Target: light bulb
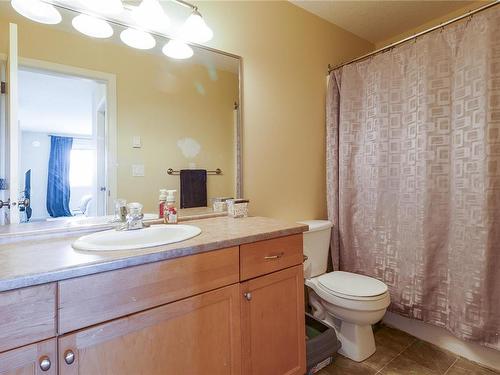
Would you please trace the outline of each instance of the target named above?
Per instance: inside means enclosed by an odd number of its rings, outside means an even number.
[[[12,0],[11,3],[12,7],[20,14],[29,19],[40,23],[49,24],[56,24],[60,23],[62,19],[61,15],[57,9],[53,5],[45,3],[39,0]]]
[[[150,49],[156,46],[156,42],[153,36],[146,32],[130,28],[127,28],[121,32],[120,37],[123,42],[127,45],[134,48],[141,49]]]
[[[183,42],[184,41],[172,39],[163,47],[162,52],[167,56],[176,59],[185,59],[189,58],[193,55],[193,51],[190,46]]]
[[[121,0],[80,0],[80,2],[86,9],[90,10],[99,14],[116,15],[120,14],[123,10],[123,5]]]
[[[213,33],[211,29],[207,26],[200,13],[195,9],[181,27],[179,35],[181,39],[197,43],[203,43],[208,41],[212,39]]]
[[[141,4],[132,10],[132,16],[139,25],[143,27],[148,28],[159,31],[165,31],[168,27],[170,22],[168,17],[165,13],[164,10],[158,1],[159,0],[142,0]]]
[[[80,32],[88,36],[98,38],[107,38],[113,36],[113,30],[111,26],[105,21],[85,14],[80,14],[73,19],[72,22],[73,27]]]

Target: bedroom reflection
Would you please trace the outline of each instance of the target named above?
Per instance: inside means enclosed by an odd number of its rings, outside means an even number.
[[[65,219],[69,217],[96,216],[105,215],[106,190],[105,175],[105,150],[106,86],[100,82],[75,76],[42,70],[21,68],[19,72],[19,90],[20,179],[19,183],[24,197],[30,200],[30,206],[21,210],[21,222]]]

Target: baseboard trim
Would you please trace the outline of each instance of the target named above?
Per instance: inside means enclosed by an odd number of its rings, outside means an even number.
[[[407,318],[388,311],[384,317],[383,322],[387,325],[408,333],[420,339],[431,343],[446,350],[487,367],[500,371],[500,351],[481,346],[476,344],[463,341],[457,338],[443,328],[434,326],[417,320]]]

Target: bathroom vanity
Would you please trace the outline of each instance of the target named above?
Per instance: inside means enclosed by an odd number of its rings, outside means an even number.
[[[38,237],[37,241],[16,241],[0,245],[0,374],[305,374],[305,345],[303,279],[303,233],[308,227],[265,218],[252,217],[238,220],[223,217],[191,221],[203,231],[199,236],[182,242],[153,248],[119,252],[78,252],[70,247],[76,237]]]

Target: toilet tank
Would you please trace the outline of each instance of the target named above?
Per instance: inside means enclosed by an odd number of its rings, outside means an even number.
[[[304,248],[304,253],[308,258],[304,263],[304,277],[309,278],[321,275],[327,271],[328,260],[330,243],[332,223],[326,220],[310,220],[308,221],[300,221],[299,224],[304,224],[309,226],[309,230],[303,234]]]

